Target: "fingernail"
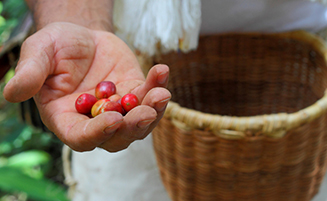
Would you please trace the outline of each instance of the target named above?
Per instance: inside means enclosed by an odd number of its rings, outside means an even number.
[[[157,103],[156,103],[155,107],[158,112],[163,112],[161,111],[165,110],[166,107],[170,99],[170,98],[163,100]]]
[[[146,128],[147,127],[153,122],[154,122],[155,119],[150,119],[152,120],[145,120],[141,121],[137,124],[137,128],[138,127],[142,129]]]
[[[119,121],[117,122],[113,123],[115,124],[110,125],[103,130],[103,133],[107,135],[110,135],[116,132],[116,131],[119,127],[122,122],[123,121]]]
[[[168,72],[164,72],[166,73],[162,73],[158,75],[157,80],[159,84],[165,84],[167,82],[168,76]]]

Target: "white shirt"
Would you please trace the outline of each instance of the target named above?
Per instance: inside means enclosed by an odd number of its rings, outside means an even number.
[[[263,32],[276,32],[300,29],[303,29],[308,31],[315,32],[327,27],[327,12],[326,7],[316,2],[310,2],[307,0],[202,0],[202,14],[201,33],[205,34],[221,32],[256,32],[254,31]]]

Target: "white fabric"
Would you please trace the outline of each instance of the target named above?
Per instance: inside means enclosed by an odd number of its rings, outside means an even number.
[[[152,137],[151,135],[142,141],[137,141],[130,145],[129,148],[117,153],[109,153],[101,149],[96,149],[92,152],[78,153],[74,152],[73,157],[73,171],[75,179],[78,181],[77,190],[74,200],[79,201],[169,201],[170,199],[165,191],[160,179],[153,150],[152,149]]]
[[[303,29],[308,31],[315,32],[327,26],[327,18],[326,7],[319,3],[316,3],[305,0],[202,0],[202,15],[201,34],[228,32],[277,32],[290,30]]]
[[[108,153],[102,150],[98,149],[91,152],[81,153],[73,152],[73,174],[78,183],[76,195],[73,201],[170,201],[161,182],[153,150],[151,135],[144,140],[135,142],[126,150],[116,153]],[[302,28],[311,31],[319,30],[327,25],[326,12],[326,8],[317,3],[295,0],[291,1],[279,0],[202,0],[202,18],[201,33],[206,34],[220,32],[247,31],[283,31]],[[154,12],[161,13],[160,8]],[[136,16],[130,16],[134,20]]]
[[[113,18],[116,34],[130,45],[131,47],[136,49],[147,55],[152,56],[158,51],[158,43],[160,43],[160,52],[165,52],[169,50],[176,50],[180,49],[186,52],[197,47],[201,16],[201,5],[200,0],[166,0],[162,1],[154,0],[120,0],[115,2],[114,13]]]
[[[113,19],[117,35],[133,48],[149,56],[153,56],[157,51],[164,52],[180,50],[187,52],[197,47],[198,38],[201,22],[201,4],[200,0],[167,0],[163,1],[151,0],[120,0],[115,2],[114,15]],[[305,29],[311,31],[315,31],[321,28],[325,25],[325,17],[321,18],[316,11],[318,10],[323,12],[324,8],[321,4],[327,4],[327,0],[255,0],[208,0],[202,2],[204,9],[202,9],[202,17],[203,21],[201,29],[202,33],[237,31],[283,31],[293,29]]]
[[[326,4],[327,6],[327,0],[309,0],[313,2],[318,2],[324,4]]]

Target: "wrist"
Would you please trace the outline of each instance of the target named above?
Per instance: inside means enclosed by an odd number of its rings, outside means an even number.
[[[112,16],[113,0],[99,0],[95,1],[83,0],[55,0],[57,1],[49,0],[42,1],[36,0],[26,0],[29,6],[33,13],[34,18],[34,22],[37,30],[41,29],[48,24],[55,22],[68,22],[83,26],[95,30],[101,30],[106,31],[113,32]]]

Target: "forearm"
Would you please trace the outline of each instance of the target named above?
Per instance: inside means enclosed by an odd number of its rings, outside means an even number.
[[[113,32],[112,18],[113,0],[25,0],[33,14],[35,23],[37,30],[41,29],[48,24],[54,22],[69,22],[84,26],[91,29],[100,30],[104,30]]]

